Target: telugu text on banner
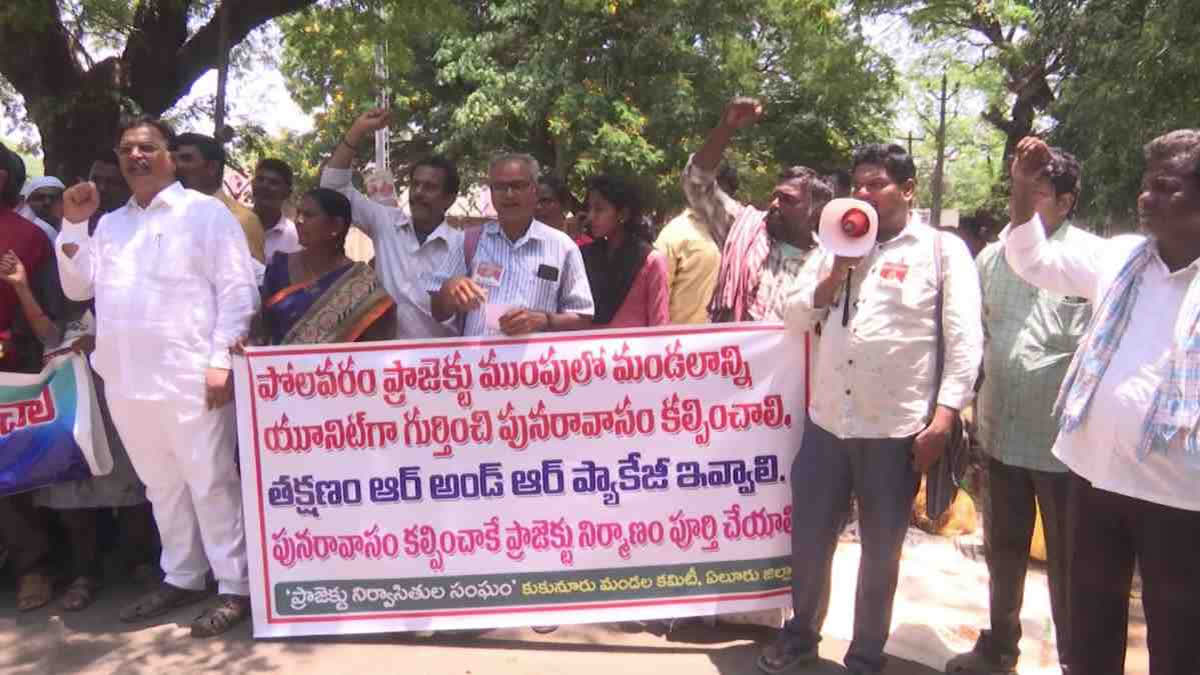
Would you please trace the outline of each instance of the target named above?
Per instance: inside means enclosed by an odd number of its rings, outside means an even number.
[[[509,626],[658,618],[742,611],[788,606],[791,497],[787,475],[804,427],[807,341],[774,323],[540,335],[522,339],[444,340],[250,349],[235,366],[241,461],[256,637]]]

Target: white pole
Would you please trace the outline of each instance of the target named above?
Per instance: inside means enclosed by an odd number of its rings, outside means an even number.
[[[375,65],[376,75],[379,86],[377,103],[379,108],[387,108],[390,104],[390,90],[388,84],[388,80],[386,60],[386,43],[381,43],[375,47]],[[389,166],[389,158],[388,147],[389,133],[387,129],[381,129],[375,133],[375,162],[377,170],[386,171]]]

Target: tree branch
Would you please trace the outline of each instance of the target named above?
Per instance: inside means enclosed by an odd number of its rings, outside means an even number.
[[[159,42],[132,54],[128,44],[126,52],[130,58],[130,97],[141,102],[147,114],[161,114],[188,92],[198,78],[217,65],[219,26],[216,15],[188,39],[186,35],[187,9],[190,1],[163,0],[142,5],[157,8],[157,16],[150,17],[166,23],[167,35],[148,34],[149,38]],[[229,11],[229,37],[231,46],[240,43],[250,32],[277,17],[315,4],[316,0],[223,0],[217,11]],[[170,56],[162,58],[168,50]]]
[[[63,23],[56,0],[30,0],[21,7],[12,2],[0,12],[0,72],[26,100],[32,104],[42,97],[55,95],[75,88],[82,76],[82,71],[72,52],[70,35]]]

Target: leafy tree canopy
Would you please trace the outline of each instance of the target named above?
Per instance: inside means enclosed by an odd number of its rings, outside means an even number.
[[[898,88],[891,60],[867,46],[853,21],[837,11],[835,0],[733,0],[717,3],[706,0],[456,0],[433,6],[422,3],[378,3],[322,4],[282,21],[286,41],[282,69],[301,106],[317,113],[319,141],[331,148],[356,113],[374,104],[381,83],[374,76],[375,43],[387,42],[388,80],[397,117],[405,123],[393,128],[393,159],[400,166],[431,150],[454,156],[468,172],[478,175],[490,155],[500,149],[530,151],[550,171],[579,187],[584,177],[603,170],[642,175],[666,201],[658,207],[678,206],[677,174],[732,95],[763,97],[769,114],[760,126],[740,139],[735,156],[752,194],[763,195],[780,165],[802,163],[829,171],[843,161],[851,145],[882,135]]]

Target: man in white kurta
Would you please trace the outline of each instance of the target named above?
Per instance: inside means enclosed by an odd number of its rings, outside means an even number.
[[[1142,575],[1150,675],[1194,675],[1200,672],[1200,602],[1200,345],[1200,133],[1200,129],[1180,129],[1155,138],[1144,147],[1145,166],[1137,202],[1142,235],[1121,235],[1093,247],[1066,246],[1048,237],[1034,205],[1052,187],[1049,179],[1050,151],[1042,140],[1030,136],[1018,144],[1012,168],[1012,223],[1004,240],[1005,259],[1026,282],[1057,294],[1082,297],[1093,303],[1095,314],[1064,380],[1054,412],[1061,422],[1052,453],[1071,471],[1067,511],[1071,531],[1068,606],[1070,621],[1070,672],[1076,675],[1121,675],[1125,670],[1131,583],[1136,565]]]
[[[148,494],[162,538],[163,585],[121,613],[122,620],[137,622],[203,598],[210,568],[219,584],[220,602],[195,620],[192,635],[207,636],[222,632],[249,615],[247,567],[238,472],[235,465],[235,426],[228,347],[245,334],[259,303],[250,253],[241,227],[221,201],[182,187],[175,179],[170,152],[171,130],[157,121],[142,121],[124,130],[117,148],[122,170],[134,195],[126,205],[101,217],[93,235],[88,235],[88,220],[99,204],[95,188],[90,182],[73,187],[66,195],[65,222],[55,247],[64,293],[75,301],[95,298],[97,329],[93,366],[104,380],[113,419]]]

